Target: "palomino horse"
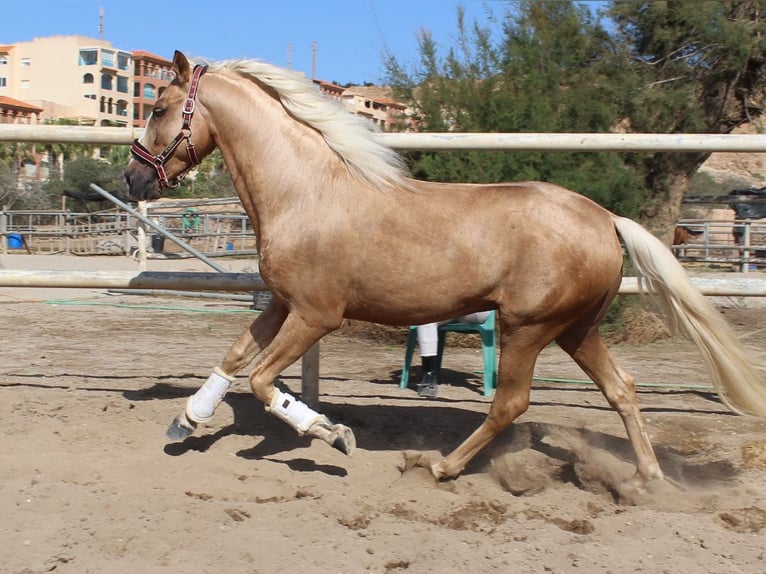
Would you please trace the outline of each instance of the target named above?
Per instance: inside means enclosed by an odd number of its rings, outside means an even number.
[[[496,309],[500,334],[500,358],[496,392],[486,419],[459,447],[430,465],[436,479],[456,477],[468,462],[528,407],[535,360],[544,347],[555,340],[595,382],[622,419],[636,456],[638,482],[663,478],[640,413],[633,378],[615,362],[599,336],[599,324],[620,285],[623,262],[621,238],[645,287],[659,298],[672,323],[699,345],[721,399],[736,412],[766,416],[766,388],[726,322],[695,288],[668,248],[638,224],[609,212],[584,196],[551,184],[536,182],[476,185],[429,183],[408,178],[396,153],[380,144],[364,119],[347,112],[298,74],[251,59],[191,67],[184,54],[174,53],[175,79],[157,102],[142,138],[135,142],[125,175],[132,197],[152,200],[218,146],[258,238],[260,272],[274,299],[235,343],[169,428],[169,437],[180,439],[211,418],[236,373],[256,359],[249,381],[252,392],[273,413],[304,435],[320,438],[349,455],[355,446],[353,433],[274,385],[275,378],[322,337],[340,326],[344,318],[402,326],[442,320],[472,312]]]

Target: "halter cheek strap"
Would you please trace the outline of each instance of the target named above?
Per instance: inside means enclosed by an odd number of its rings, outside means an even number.
[[[207,65],[196,65],[193,70],[188,92],[182,111],[182,117],[183,121],[181,130],[176,136],[160,154],[154,155],[141,144],[138,139],[134,140],[131,149],[131,154],[138,160],[153,167],[157,174],[161,188],[174,188],[178,186],[180,181],[185,173],[175,178],[174,183],[170,183],[165,170],[166,163],[183,140],[186,140],[186,149],[190,164],[190,168],[200,163],[193,143],[191,139],[191,123],[196,105],[196,94],[200,78],[207,71]]]

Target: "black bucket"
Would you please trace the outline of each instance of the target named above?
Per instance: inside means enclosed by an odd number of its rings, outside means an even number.
[[[155,253],[159,253],[163,252],[164,248],[165,237],[158,234],[156,234],[151,236],[151,243],[152,249]]]

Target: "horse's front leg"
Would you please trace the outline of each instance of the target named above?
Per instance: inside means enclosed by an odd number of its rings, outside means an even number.
[[[200,389],[188,399],[184,409],[173,419],[165,434],[172,440],[180,440],[190,435],[199,423],[205,423],[212,419],[216,409],[225,395],[238,372],[252,362],[259,352],[270,343],[283,324],[287,315],[287,309],[274,298],[267,307],[245,331],[230,348],[219,367],[217,366]]]
[[[329,321],[325,318],[321,319],[307,320],[297,313],[290,313],[276,336],[260,355],[249,379],[252,391],[256,397],[264,403],[266,410],[288,424],[300,434],[318,438],[350,456],[355,448],[355,438],[352,430],[344,425],[331,422],[326,416],[317,412],[288,392],[280,390],[274,386],[274,380],[283,370],[296,361],[317,341],[323,336],[339,326],[341,318],[336,321]]]

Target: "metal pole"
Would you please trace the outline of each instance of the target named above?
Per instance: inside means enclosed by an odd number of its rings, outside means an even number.
[[[316,409],[319,407],[319,391],[318,387],[319,373],[319,355],[320,345],[317,341],[305,353],[302,358],[301,378],[302,382],[301,393],[301,400],[310,407]]]
[[[0,269],[0,287],[58,288],[115,289],[175,289],[199,291],[233,291],[248,292],[269,290],[258,273],[181,272],[145,271],[137,273],[130,271],[89,271]]]
[[[208,265],[217,271],[224,273],[228,272],[225,268],[219,265],[184,241],[155,223],[149,218],[141,214],[96,184],[91,183],[89,187],[124,210],[133,215],[141,221],[165,237],[171,240],[187,251],[191,253]]]
[[[145,271],[147,264],[146,233],[145,227],[142,221],[139,221],[137,228],[137,238],[138,242],[137,251],[139,266],[139,271]],[[146,201],[138,201],[138,212],[143,216],[147,216],[147,208]],[[128,229],[127,224],[125,229]]]
[[[7,252],[8,243],[7,242],[7,216],[5,208],[0,212],[0,252],[5,255]]]

